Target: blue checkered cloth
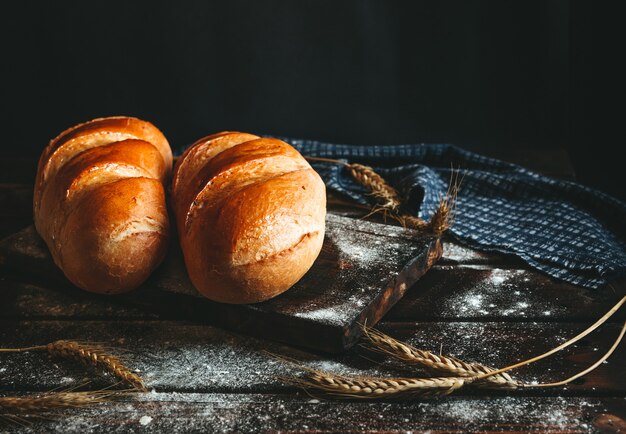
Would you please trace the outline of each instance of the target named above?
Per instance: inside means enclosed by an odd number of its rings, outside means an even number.
[[[626,275],[626,204],[606,194],[573,182],[548,178],[519,166],[483,156],[450,145],[430,144],[385,146],[360,146],[331,144],[314,141],[286,139],[304,155],[340,159],[348,162],[370,165],[399,191],[411,210],[421,218],[428,219],[438,207],[441,195],[445,194],[454,171],[458,170],[462,183],[457,199],[454,224],[450,231],[451,235],[462,244],[479,250],[517,255],[531,266],[561,280],[589,288],[597,288],[619,277]],[[363,204],[373,205],[372,198],[362,186],[355,182],[342,165],[312,162],[329,189]]]

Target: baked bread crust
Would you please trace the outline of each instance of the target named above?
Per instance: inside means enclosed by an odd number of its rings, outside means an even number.
[[[68,129],[52,140],[44,150],[40,159],[34,193],[34,219],[37,230],[48,246],[54,260],[71,282],[85,290],[98,293],[113,294],[129,291],[143,283],[162,260],[166,252],[169,235],[169,223],[166,205],[164,186],[171,170],[172,156],[168,142],[160,131],[150,123],[134,118],[115,117],[97,119]]]
[[[259,302],[272,298],[289,289],[308,271],[319,254],[323,243],[326,206],[325,186],[320,177],[294,148],[280,140],[253,136],[245,133],[225,132],[204,138],[195,143],[179,160],[174,171],[173,199],[180,241],[189,275],[193,283],[202,294],[215,301],[237,304]]]

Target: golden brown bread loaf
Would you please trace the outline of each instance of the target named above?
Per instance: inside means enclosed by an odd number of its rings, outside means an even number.
[[[172,192],[178,231],[188,273],[193,283],[202,294],[215,301],[230,303],[252,303],[267,300],[287,290],[307,272],[319,254],[323,242],[326,207],[325,186],[320,177],[294,148],[283,141],[235,132],[223,132],[199,140],[183,154],[176,165],[173,177]]]
[[[169,225],[163,186],[171,171],[172,157],[170,146],[161,132],[151,123],[128,117],[111,117],[94,120],[75,126],[63,132],[49,143],[40,158],[34,192],[34,219],[37,230],[48,246],[54,260],[71,282],[87,291],[111,294],[128,291],[142,284],[165,256],[169,234]]]

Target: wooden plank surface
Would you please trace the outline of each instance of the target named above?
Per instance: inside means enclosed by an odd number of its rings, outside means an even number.
[[[278,377],[299,375],[302,371],[275,359],[274,355],[290,357],[309,367],[350,375],[387,376],[428,376],[424,371],[403,367],[360,347],[336,356],[325,355],[263,339],[226,331],[216,327],[178,321],[133,321],[120,319],[105,321],[44,320],[34,321],[0,320],[0,341],[4,346],[15,347],[44,344],[57,339],[65,339],[103,343],[108,346],[128,349],[124,356],[129,366],[140,371],[148,386],[162,392],[222,392],[239,393],[296,390]],[[467,361],[478,361],[490,366],[502,367],[544,352],[580,332],[585,326],[575,323],[478,323],[472,322],[398,323],[388,322],[381,324],[381,330],[416,347],[452,355]],[[93,371],[78,363],[49,358],[45,353],[0,354],[2,366],[0,390],[48,390],[58,385],[77,386]],[[609,348],[619,331],[619,324],[610,324],[546,362],[536,364],[519,370],[519,378],[527,382],[550,382],[560,380],[592,364]],[[620,347],[610,360],[584,379],[564,388],[520,391],[516,394],[544,395],[551,394],[626,395],[626,377],[613,374],[626,364],[626,347]],[[102,376],[93,386],[106,386],[112,380]],[[478,393],[462,390],[459,394]]]
[[[262,336],[269,335],[280,341],[331,352],[340,352],[353,345],[361,334],[360,323],[375,324],[442,255],[442,246],[440,240],[412,230],[328,214],[326,220],[326,231],[321,253],[305,276],[288,291],[266,302],[246,305],[230,305],[209,301],[197,292],[188,278],[177,241],[173,239],[164,263],[142,287],[120,298],[131,304],[153,309],[165,307],[169,310],[193,311],[196,316],[209,317],[217,324],[232,329]],[[9,273],[36,276],[45,282],[57,281],[59,289],[70,286],[53,263],[46,246],[32,226],[0,241],[0,265]]]
[[[611,288],[589,290],[553,280],[533,270],[491,268],[487,267],[441,266],[436,265],[416,284],[408,289],[403,299],[384,317],[386,321],[498,321],[502,322],[527,321],[553,322],[568,321],[592,322],[613,306],[622,295]],[[152,291],[113,297],[96,295],[68,286],[46,287],[44,282],[32,283],[22,282],[23,276],[0,276],[2,284],[0,292],[0,317],[40,319],[58,318],[93,319],[122,318],[149,319],[180,319],[209,322],[202,308],[196,309],[191,306],[160,305],[156,300],[156,294]],[[618,312],[614,317],[615,321],[626,318],[626,313]],[[141,302],[140,297],[153,298],[147,302]]]
[[[85,410],[76,410],[50,420],[30,420],[26,427],[0,425],[0,432],[213,432],[217,431],[246,432],[288,431],[293,432],[588,432],[617,433],[626,431],[626,347],[620,347],[609,361],[588,376],[564,388],[508,392],[466,391],[458,395],[436,400],[403,402],[389,401],[331,401],[308,395],[278,380],[278,375],[298,375],[298,371],[271,358],[268,352],[296,358],[308,366],[349,374],[374,375],[420,375],[359,347],[334,356],[265,339],[223,330],[196,309],[174,310],[162,300],[151,306],[119,297],[103,297],[55,284],[16,281],[14,276],[0,275],[0,346],[31,345],[61,338],[96,340],[124,350],[129,365],[140,370],[152,391],[144,396]],[[499,366],[545,351],[586,327],[618,299],[620,288],[591,291],[554,281],[511,257],[479,253],[448,241],[442,258],[390,311],[379,326],[386,333],[422,348],[450,353],[461,358]],[[0,355],[0,395],[27,393],[77,384],[87,377],[94,381],[90,387],[106,386],[111,379],[77,362],[54,360],[43,354]],[[515,373],[521,380],[541,382],[559,380],[589,365],[605,351],[616,336],[623,313],[567,351]],[[30,224],[31,178],[34,173],[34,162],[0,161],[0,211],[0,234],[5,235]],[[540,158],[544,171],[567,177],[567,162]],[[354,216],[363,212],[334,204],[331,197],[332,210]]]
[[[27,427],[14,427],[4,432],[19,433],[163,432],[176,434],[194,432],[300,432],[305,433],[338,432],[342,433],[365,432],[403,433],[412,432],[447,433],[492,432],[555,433],[587,433],[591,432],[614,433],[623,432],[625,425],[621,398],[588,397],[564,397],[556,398],[534,397],[451,397],[441,400],[396,403],[371,401],[350,402],[321,400],[304,394],[203,394],[153,393],[134,401],[124,401],[86,410],[71,411],[64,416],[48,421],[34,421]]]

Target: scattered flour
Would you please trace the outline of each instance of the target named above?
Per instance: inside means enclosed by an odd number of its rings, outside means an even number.
[[[349,318],[349,311],[345,309],[338,308],[337,306],[333,306],[329,307],[317,309],[301,312],[296,312],[294,315],[297,317],[304,318],[321,321],[329,323],[334,323],[341,324],[344,320]]]
[[[515,397],[507,397],[491,400],[452,400],[440,402],[440,410],[454,420],[467,424],[467,429],[480,428],[480,421],[499,421],[502,428],[508,427],[512,428],[518,427],[521,421],[531,421],[535,428],[540,428],[544,433],[569,431],[577,432],[588,428],[587,423],[581,419],[581,410],[598,407],[598,404],[589,402],[584,399],[569,400],[565,398],[546,399],[544,405],[537,405],[537,402]]]
[[[291,432],[305,430],[317,432],[334,432],[377,431],[390,432],[450,432],[452,428],[461,428],[463,432],[494,431],[494,427],[504,431],[553,433],[560,432],[587,432],[593,429],[593,417],[606,411],[600,400],[592,398],[526,397],[453,397],[435,400],[390,403],[372,400],[360,403],[312,399],[305,394],[291,395],[253,394],[224,394],[178,393],[174,392],[140,397],[136,401],[116,402],[105,407],[76,410],[71,416],[45,421],[34,421],[33,425],[16,426],[15,433],[59,432],[87,434],[101,432],[101,422],[105,417],[112,432],[135,432],[132,425],[138,422],[153,431],[180,434],[186,432]],[[164,417],[153,418],[145,414],[157,407]]]
[[[451,261],[457,263],[467,263],[482,258],[483,256],[482,254],[476,251],[466,247],[457,244],[446,242],[444,245],[444,249],[442,259],[444,260]]]
[[[340,266],[332,284],[325,288],[324,293],[317,294],[311,290],[312,298],[299,300],[297,307],[292,304],[285,305],[283,313],[321,323],[344,326],[356,319],[366,305],[380,295],[380,291],[385,288],[410,260],[415,258],[422,249],[413,241],[409,242],[400,237],[388,236],[381,236],[377,243],[371,243],[373,228],[365,228],[367,222],[359,222],[354,231],[346,231],[342,225],[329,226],[329,237],[332,241],[326,253]],[[319,281],[308,282],[306,274],[299,284],[303,286],[319,286]]]
[[[517,269],[494,269],[472,266],[467,269],[475,269],[467,280],[459,283],[451,291],[448,279],[441,279],[441,291],[438,286],[432,289],[433,293],[443,293],[448,295],[441,296],[437,304],[441,306],[436,315],[457,320],[461,318],[484,318],[485,316],[497,318],[506,317],[525,318],[543,318],[552,316],[565,309],[558,301],[546,298],[542,287],[530,284],[524,281],[529,271]],[[440,271],[447,271],[446,266],[441,266]]]
[[[335,244],[340,260],[353,261],[363,263],[370,263],[376,261],[379,257],[377,249],[369,248],[360,243],[351,236],[335,236],[334,239]]]

